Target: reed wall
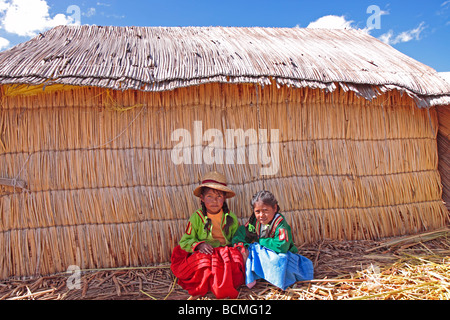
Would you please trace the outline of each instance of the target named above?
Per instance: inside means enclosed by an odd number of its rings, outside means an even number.
[[[442,196],[443,200],[446,204],[447,209],[450,210],[450,106],[448,105],[437,107],[438,118],[439,120],[439,129],[437,138],[439,158],[439,162],[438,166],[441,177],[443,188],[443,194]]]
[[[232,85],[214,83],[158,93],[134,91],[111,91],[95,87],[72,88],[46,93],[27,95],[12,95],[10,88],[3,87],[0,114],[0,178],[12,179],[12,186],[3,186],[0,195],[0,278],[60,272],[74,264],[83,269],[154,264],[170,261],[170,255],[185,229],[187,220],[200,204],[192,192],[205,172],[215,169],[224,173],[238,196],[228,201],[229,206],[242,220],[250,215],[249,201],[254,193],[264,188],[277,195],[282,211],[292,225],[296,244],[325,239],[368,239],[407,234],[440,227],[448,223],[448,213],[441,199],[442,189],[438,168],[437,137],[438,123],[436,109],[418,109],[410,98],[393,91],[370,102],[339,90],[329,94],[317,89],[296,89],[276,86]],[[259,157],[256,165],[249,162],[251,141],[246,141],[246,158],[241,163],[219,164],[175,164],[171,156],[177,141],[172,141],[172,132],[184,128],[194,136],[194,121],[200,121],[203,133],[210,128],[222,133],[227,129],[277,129],[279,136],[279,169],[274,175],[260,176],[260,169],[267,166]],[[20,189],[19,181],[27,185]]]

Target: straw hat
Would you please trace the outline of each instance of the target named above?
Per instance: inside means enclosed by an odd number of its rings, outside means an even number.
[[[201,188],[203,187],[207,187],[225,192],[226,194],[226,198],[231,198],[235,196],[235,191],[234,193],[231,189],[227,187],[226,179],[224,175],[215,171],[205,174],[204,176],[201,183],[194,191],[194,195],[198,197],[200,197],[201,193]]]

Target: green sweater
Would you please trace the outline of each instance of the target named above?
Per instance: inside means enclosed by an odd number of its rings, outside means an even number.
[[[262,246],[272,250],[277,253],[286,253],[289,251],[296,254],[298,250],[294,244],[292,235],[291,228],[282,214],[276,214],[274,218],[265,231],[261,223],[254,218],[249,220],[245,226],[240,226],[232,240],[233,245],[239,246],[239,245],[247,247],[253,242],[257,242]],[[246,229],[257,239],[254,241],[248,239]]]
[[[201,207],[191,216],[188,223],[184,234],[179,242],[180,247],[184,250],[188,252],[193,252],[198,244],[205,242],[215,247],[220,247],[220,241],[213,238],[211,230],[212,230],[212,225],[210,230],[205,230],[205,225],[207,222],[207,216],[203,214]],[[224,213],[221,222],[222,232],[227,242],[226,245],[230,245],[233,237],[239,226],[238,220],[235,214],[231,212],[227,213]],[[228,216],[232,217],[233,222],[226,235],[224,229],[226,222],[226,217]]]

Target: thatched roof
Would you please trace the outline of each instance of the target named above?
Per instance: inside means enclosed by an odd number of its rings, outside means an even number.
[[[403,54],[386,44],[358,30],[335,30],[288,28],[193,27],[112,27],[90,26],[59,26],[0,54],[0,84],[12,83],[31,84],[53,83],[83,86],[95,86],[119,90],[134,89],[148,91],[159,91],[211,82],[248,83],[269,84],[273,81],[280,85],[319,88],[332,91],[339,85],[345,89],[354,91],[368,99],[386,91],[397,89],[405,92],[414,97],[420,107],[450,103],[450,85],[441,79],[435,70]]]

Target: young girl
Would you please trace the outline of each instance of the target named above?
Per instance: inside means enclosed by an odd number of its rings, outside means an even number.
[[[179,242],[178,246],[174,248],[171,260],[171,270],[178,279],[178,283],[193,296],[204,296],[208,291],[212,291],[217,298],[236,298],[238,294],[237,288],[244,283],[245,265],[242,255],[238,248],[231,247],[231,241],[239,225],[237,218],[234,213],[230,212],[224,199],[233,197],[235,193],[227,186],[225,177],[221,174],[216,172],[212,172],[205,175],[201,184],[194,191],[194,195],[201,199],[201,207],[190,218],[184,234]]]
[[[232,241],[235,247],[246,248],[248,249],[244,255],[248,255],[246,262],[246,283],[249,288],[253,287],[257,279],[263,278],[274,285],[284,290],[291,285],[298,281],[313,279],[313,265],[311,261],[305,257],[297,254],[298,250],[294,244],[290,227],[283,215],[280,213],[280,209],[277,201],[273,194],[268,191],[261,191],[254,195],[251,201],[253,212],[245,226],[240,226],[235,236]]]

